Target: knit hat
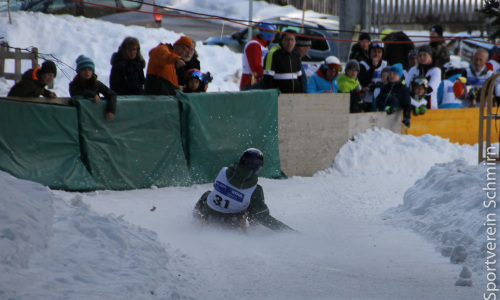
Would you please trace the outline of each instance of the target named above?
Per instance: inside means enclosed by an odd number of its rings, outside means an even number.
[[[46,74],[51,73],[55,75],[53,76],[57,76],[57,70],[56,66],[54,62],[50,60],[47,60],[42,63],[42,64],[40,72],[42,74]]]
[[[94,73],[95,71],[95,65],[91,58],[87,57],[83,55],[81,55],[76,59],[77,67],[76,71],[78,72],[83,69],[88,68],[90,68]]]
[[[303,46],[307,47],[308,46],[310,47],[312,44],[311,39],[307,38],[308,37],[297,36],[296,41],[296,46]]]
[[[359,35],[358,41],[365,40],[371,41],[371,37],[369,33],[365,32],[361,32]]]
[[[435,32],[440,36],[442,37],[443,35],[443,27],[441,25],[437,24],[433,26],[429,29],[429,31]]]
[[[401,63],[397,63],[389,67],[389,73],[393,72],[394,73],[398,74],[398,75],[400,78],[401,79],[403,75],[403,67]]]
[[[432,49],[430,45],[424,45],[419,48],[418,53],[422,52],[426,52],[427,53],[431,56],[433,55]]]
[[[188,47],[190,50],[192,47],[193,43],[192,39],[186,36],[182,36],[173,44],[176,45],[182,45]]]
[[[347,72],[349,70],[354,70],[358,72],[360,71],[359,63],[355,60],[351,60],[347,62],[345,66],[345,71]]]

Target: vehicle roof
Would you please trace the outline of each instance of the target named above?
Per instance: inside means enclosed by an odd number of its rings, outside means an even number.
[[[328,31],[332,31],[332,33],[338,33],[339,27],[334,25],[336,21],[328,19],[324,19],[326,21],[325,23],[321,22],[323,19],[305,19],[303,27],[307,28],[316,29],[320,29]],[[278,18],[273,18],[262,20],[261,19],[260,23],[268,23],[286,25],[294,25],[302,28],[302,21],[301,19],[286,17],[276,17]]]

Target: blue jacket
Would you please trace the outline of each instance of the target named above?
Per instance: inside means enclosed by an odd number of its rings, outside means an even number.
[[[326,91],[334,91],[336,94],[338,91],[338,86],[337,81],[338,75],[333,80],[329,81],[326,79],[324,66],[322,66],[311,76],[308,82],[307,87],[307,93],[323,93]]]

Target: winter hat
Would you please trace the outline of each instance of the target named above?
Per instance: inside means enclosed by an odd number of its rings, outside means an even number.
[[[432,49],[430,45],[424,45],[419,48],[418,53],[422,52],[426,52],[427,53],[432,57],[433,54]]]
[[[401,63],[397,63],[389,67],[389,73],[392,72],[396,73],[401,79],[403,75],[403,67]]]
[[[325,65],[330,69],[337,69],[337,71],[341,71],[341,65],[340,61],[337,57],[333,56],[330,56],[325,59]]]
[[[349,70],[354,70],[358,72],[360,71],[359,63],[355,60],[351,60],[347,62],[345,66],[345,71],[347,72]]]
[[[46,74],[51,73],[55,75],[53,76],[57,76],[57,70],[56,66],[54,62],[50,60],[47,60],[42,63],[42,64],[40,72],[42,74]]]
[[[76,71],[78,72],[83,69],[88,68],[90,68],[94,73],[95,71],[95,65],[91,58],[87,57],[83,55],[80,55],[76,60],[77,65],[77,69]]]
[[[442,37],[443,35],[443,27],[441,25],[437,24],[433,26],[429,29],[429,31],[435,32],[440,36]]]
[[[359,35],[358,41],[359,39],[359,41],[366,40],[371,41],[371,38],[369,33],[365,32],[361,32]]]
[[[418,53],[416,49],[413,49],[409,51],[408,55],[408,59],[409,59],[413,56],[416,56]]]
[[[301,46],[310,47],[312,44],[311,39],[310,39],[306,37],[301,36],[297,36],[296,41],[296,46]]]
[[[188,47],[190,50],[192,47],[193,43],[192,39],[186,36],[182,36],[173,44],[176,45],[182,45]]]

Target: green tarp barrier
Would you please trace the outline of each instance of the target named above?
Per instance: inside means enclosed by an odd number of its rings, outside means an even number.
[[[125,98],[119,97],[118,105],[115,117],[112,121],[105,120],[105,114],[106,100],[98,103],[82,98],[76,98],[80,128],[82,150],[90,173],[103,188],[116,190],[140,188],[187,185],[192,184],[183,150],[180,132],[180,117],[178,101],[173,97],[154,97],[134,97],[129,96]]]
[[[281,178],[285,175],[281,171],[279,152],[278,131],[278,90],[267,90],[255,91],[228,93],[193,93],[187,94],[179,93],[178,97],[182,104],[182,132],[186,154],[192,179],[197,183],[205,183],[212,182],[221,168],[238,161],[239,157],[244,150],[251,147],[260,149],[264,153],[265,159],[265,164],[258,176],[273,178]]]
[[[9,173],[18,178],[37,182],[55,189],[74,190],[93,190],[99,187],[87,171],[81,160],[77,116],[75,107],[17,101],[13,101],[2,99],[0,103],[0,169]]]

